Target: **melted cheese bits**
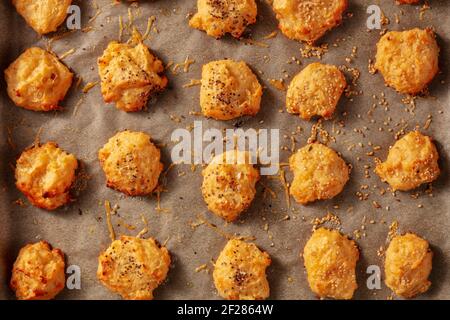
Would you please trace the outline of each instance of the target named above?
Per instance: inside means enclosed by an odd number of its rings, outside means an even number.
[[[341,23],[342,16],[348,5],[347,0],[273,0],[273,8],[279,21],[279,28],[287,37],[291,39],[304,41],[308,43],[313,43],[325,34],[329,30]]]
[[[208,206],[208,209],[220,217],[230,222],[236,220],[242,212],[246,210],[250,205],[254,198],[256,193],[256,184],[260,177],[259,172],[250,162],[249,154],[245,152],[231,150],[216,156],[202,172],[203,178],[202,191],[203,197]]]
[[[52,248],[46,241],[41,241],[36,243],[27,245],[21,249],[12,269],[12,275],[10,285],[19,300],[47,300],[52,299],[65,287],[65,265],[63,252],[59,249]]]
[[[391,241],[386,251],[385,260],[385,282],[388,287],[394,291],[396,295],[407,298],[411,298],[428,290],[431,284],[428,278],[432,268],[432,258],[433,254],[427,241],[412,233],[406,233],[408,234],[395,236]]]
[[[36,32],[42,35],[51,32],[56,31],[58,27],[63,23],[67,15],[68,9],[72,2],[72,0],[12,0],[12,4],[15,6],[17,11]]]
[[[407,134],[396,142],[390,149],[386,161],[382,163],[377,164],[375,171],[380,177],[384,181],[388,183],[394,191],[397,190],[405,191],[413,189],[424,183],[428,183],[433,181],[439,177],[440,171],[438,163],[439,156],[436,148],[430,137],[423,135],[417,131],[412,131]]]
[[[290,168],[294,175],[294,178],[289,191],[296,201],[302,204],[306,204],[318,200],[328,199],[332,198],[341,192],[349,178],[349,168],[341,157],[332,149],[320,143],[311,143],[300,149],[290,157],[289,162]]]
[[[121,295],[124,299],[131,300],[149,300],[153,299],[153,292],[166,278],[171,261],[170,255],[167,249],[158,245],[156,241],[152,238],[144,239],[128,236],[121,236],[119,240],[113,241],[108,249],[99,255],[97,277],[104,285],[112,291]]]
[[[303,253],[304,263],[307,273],[308,280],[311,290],[321,298],[348,299],[352,298],[357,286],[355,270],[357,261],[359,260],[359,251],[355,242],[346,236],[341,234],[336,230],[331,230],[324,228],[320,228],[315,230],[311,237],[305,245]]]
[[[416,28],[411,30],[401,31],[390,31],[383,35],[377,44],[377,48],[375,68],[381,72],[387,85],[391,86],[400,93],[416,94],[423,90],[438,72],[438,64],[439,48],[436,41],[434,33],[431,29],[427,29],[423,30]]]
[[[128,43],[111,42],[98,60],[99,75],[101,80],[101,92],[106,103],[115,102],[118,109],[128,112],[134,112],[139,111],[145,108],[150,96],[161,91],[166,87],[168,82],[167,78],[163,75],[164,67],[162,62],[150,52],[149,48],[144,44],[141,35],[134,29],[132,37]]]
[[[202,69],[202,74],[200,94],[200,103],[203,114],[207,117],[213,118],[217,120],[228,120],[247,115],[252,116],[259,112],[262,93],[262,88],[257,78],[245,62],[241,61],[237,62],[232,60],[217,60],[204,65]]]
[[[230,239],[220,254],[215,263],[213,274],[214,282],[220,296],[229,300],[259,300],[268,298],[270,293],[269,284],[266,277],[266,268],[272,263],[269,254],[260,250],[255,244],[236,239]]]
[[[336,66],[319,63],[311,63],[293,78],[288,88],[286,100],[286,108],[289,113],[299,114],[302,119],[309,120],[315,116],[319,116],[328,119],[333,115],[337,104],[347,84],[344,75]]]
[[[217,38],[221,37],[227,33],[229,33],[236,38],[240,38],[247,26],[256,22],[257,10],[257,6],[255,0],[198,0],[197,3],[198,12],[190,19],[189,24],[192,28],[203,30],[210,36]]]
[[[47,51],[37,47],[32,47],[23,52],[5,71],[5,76],[7,84],[7,92],[12,101],[18,106],[27,109],[35,111],[48,111],[60,109],[58,105],[64,98],[72,83],[73,74],[55,55]]]
[[[148,195],[157,187],[159,176],[163,169],[163,165],[160,161],[160,151],[151,141],[150,136],[145,133],[125,130],[116,134],[99,150],[98,157],[103,170],[106,176],[107,186],[131,196]]]
[[[17,188],[24,193],[32,204],[37,207],[49,210],[53,210],[67,203],[71,200],[70,193],[70,189],[74,182],[76,177],[75,173],[78,166],[78,162],[74,155],[67,153],[58,147],[56,143],[52,142],[48,142],[42,145],[35,145],[24,151],[18,159],[16,164],[15,175]]]

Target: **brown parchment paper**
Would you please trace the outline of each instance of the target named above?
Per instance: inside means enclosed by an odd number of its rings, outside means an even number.
[[[300,50],[304,45],[288,39],[279,32],[276,37],[268,40],[263,38],[277,29],[277,22],[267,1],[258,1],[258,22],[249,28],[249,37],[259,44],[253,45],[227,37],[217,40],[188,27],[188,15],[196,11],[196,0],[141,1],[138,9],[127,3],[113,6],[109,0],[75,1],[82,9],[82,27],[92,29],[72,33],[52,42],[51,48],[58,56],[75,47],[75,52],[62,60],[84,81],[78,88],[74,85],[63,103],[64,111],[37,114],[15,107],[6,94],[4,76],[0,83],[0,180],[0,297],[5,300],[15,298],[8,287],[11,267],[20,248],[27,243],[44,239],[65,252],[68,265],[79,265],[82,273],[82,290],[63,290],[58,299],[119,299],[96,280],[97,255],[110,244],[103,205],[105,200],[119,206],[118,215],[113,216],[116,233],[135,235],[143,228],[141,213],[149,220],[149,234],[167,245],[173,260],[168,279],[155,293],[156,299],[217,299],[211,273],[211,259],[216,258],[227,241],[215,229],[204,224],[194,227],[200,215],[226,233],[256,237],[255,243],[270,254],[273,260],[268,272],[272,299],[316,299],[307,284],[303,263],[299,256],[311,232],[313,219],[323,217],[330,211],[341,219],[340,230],[352,236],[359,233],[361,256],[357,269],[359,287],[354,299],[387,299],[391,294],[383,283],[381,290],[367,290],[365,269],[372,264],[382,266],[382,258],[377,255],[378,248],[385,246],[390,224],[398,220],[400,232],[413,231],[429,240],[434,253],[431,289],[421,299],[450,299],[449,187],[448,171],[450,136],[448,132],[449,113],[448,75],[450,22],[448,1],[429,1],[431,8],[420,15],[420,6],[396,6],[393,1],[350,1],[349,12],[342,25],[328,33],[318,44],[329,43],[329,51],[322,56],[322,62],[357,68],[361,74],[356,87],[363,94],[341,99],[334,120],[324,121],[323,128],[337,139],[328,145],[338,151],[353,168],[350,179],[343,192],[332,200],[301,206],[292,201],[288,210],[282,185],[278,179],[263,177],[262,182],[276,192],[277,198],[273,200],[260,184],[255,202],[238,223],[227,224],[207,211],[201,195],[201,167],[192,172],[189,165],[174,166],[167,174],[164,184],[168,191],[161,194],[162,213],[156,210],[156,198],[127,197],[107,188],[97,158],[97,150],[120,129],[145,130],[162,148],[163,161],[166,168],[170,165],[171,134],[174,129],[188,127],[196,120],[202,120],[204,128],[280,128],[281,148],[281,161],[286,163],[291,151],[291,133],[295,133],[296,149],[305,145],[314,122],[307,122],[279,110],[284,108],[285,92],[272,87],[268,79],[285,78],[285,84],[306,65],[319,59],[302,57]],[[133,12],[135,26],[143,33],[149,16],[156,16],[155,27],[146,43],[165,62],[182,63],[188,56],[195,61],[187,73],[166,71],[170,84],[168,89],[149,104],[148,111],[128,114],[104,103],[98,85],[85,94],[80,91],[89,82],[98,81],[96,60],[110,41],[119,39],[119,15],[128,23],[128,7]],[[366,7],[371,4],[379,4],[391,23],[383,27],[393,30],[433,26],[438,36],[441,72],[430,86],[430,97],[417,98],[414,113],[408,112],[399,93],[385,86],[381,75],[368,73],[368,59],[373,58],[380,31],[366,32]],[[79,191],[75,202],[55,212],[47,212],[33,207],[15,187],[12,167],[21,151],[32,144],[40,129],[40,141],[54,140],[64,149],[75,154],[82,164],[87,185]],[[188,113],[199,110],[199,87],[182,88],[191,79],[200,79],[202,63],[221,58],[243,59],[249,64],[265,87],[261,111],[254,117],[225,122],[210,120]],[[380,195],[379,188],[387,188],[373,172],[374,157],[366,155],[376,146],[382,146],[374,155],[384,159],[396,133],[406,126],[406,132],[417,127],[435,138],[440,154],[441,176],[433,185],[433,198],[425,193],[426,186],[412,192]],[[25,49],[34,45],[45,47],[50,36],[40,38],[27,26],[8,1],[0,1],[0,64],[2,71]],[[380,101],[383,92],[389,108],[379,105],[368,115],[372,105]],[[357,48],[356,55],[349,64],[345,58],[351,56],[353,46]],[[368,195],[367,200],[358,200],[357,191]],[[427,129],[422,128],[430,115],[433,122]],[[196,272],[196,267],[207,264],[207,270]],[[136,230],[127,229],[122,222],[136,226]],[[100,10],[96,19],[89,21],[96,14],[95,3]],[[292,57],[298,58],[302,64],[292,63]],[[55,34],[65,33],[64,26]],[[352,73],[346,72],[350,82]],[[125,31],[123,41],[129,37]]]

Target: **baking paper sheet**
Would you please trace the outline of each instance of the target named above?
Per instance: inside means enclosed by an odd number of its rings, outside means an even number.
[[[166,192],[161,193],[162,211],[158,212],[156,198],[127,197],[105,187],[105,179],[97,159],[97,150],[116,132],[125,128],[148,132],[162,148],[162,159],[166,168],[170,165],[171,135],[174,129],[189,127],[196,120],[203,121],[203,128],[279,128],[281,144],[289,149],[280,151],[281,161],[286,163],[291,151],[291,133],[295,133],[296,149],[305,144],[316,121],[307,122],[284,111],[285,92],[273,87],[268,79],[285,78],[285,84],[306,65],[319,59],[302,57],[300,50],[304,45],[286,38],[279,31],[273,39],[263,39],[277,29],[277,21],[267,1],[258,1],[258,21],[249,28],[248,37],[258,44],[250,45],[227,36],[219,41],[188,27],[188,15],[196,11],[196,0],[141,1],[138,9],[127,3],[113,6],[109,0],[73,2],[82,8],[82,28],[93,27],[89,32],[76,31],[51,43],[53,51],[59,55],[75,47],[75,52],[63,60],[83,82],[79,87],[73,86],[63,104],[63,112],[37,113],[15,107],[7,96],[3,76],[0,85],[1,150],[0,175],[0,298],[14,299],[8,285],[11,268],[20,248],[27,243],[44,239],[65,252],[68,264],[81,267],[81,290],[64,290],[57,299],[119,299],[96,280],[97,255],[110,244],[103,205],[105,200],[119,207],[113,221],[117,233],[136,235],[143,226],[141,214],[148,220],[149,234],[167,245],[173,260],[167,281],[156,290],[155,299],[218,299],[212,280],[211,260],[216,258],[227,241],[219,232],[255,237],[255,243],[270,254],[273,260],[268,272],[272,299],[316,299],[308,286],[302,260],[298,257],[311,233],[313,219],[321,218],[331,211],[342,223],[337,227],[353,237],[359,229],[361,256],[357,269],[359,287],[354,299],[387,299],[391,294],[383,283],[381,290],[368,290],[366,284],[368,265],[382,266],[382,259],[376,252],[385,245],[390,224],[398,220],[399,232],[413,231],[429,240],[434,253],[431,289],[421,299],[449,299],[450,295],[449,189],[448,169],[450,136],[448,132],[449,110],[448,78],[450,13],[447,1],[429,1],[431,8],[420,17],[420,6],[396,6],[393,1],[350,1],[349,13],[342,25],[328,33],[318,44],[328,43],[328,51],[322,57],[323,62],[357,68],[361,74],[356,88],[364,94],[341,99],[334,119],[323,123],[323,128],[337,139],[328,145],[339,152],[353,167],[350,180],[341,194],[330,200],[302,206],[292,201],[288,210],[280,179],[263,177],[262,182],[278,195],[273,200],[260,184],[254,203],[237,223],[227,224],[207,211],[201,195],[201,167],[192,172],[190,165],[176,166],[168,171],[165,181]],[[133,14],[135,26],[143,33],[150,15],[157,18],[146,44],[165,62],[183,63],[187,56],[195,61],[185,74],[181,67],[177,75],[168,69],[169,88],[152,102],[146,112],[126,113],[104,103],[98,85],[85,94],[80,91],[89,82],[98,82],[96,61],[109,42],[119,38],[119,15],[128,23],[128,7]],[[407,111],[400,94],[385,86],[381,75],[368,73],[368,60],[375,56],[375,45],[380,36],[380,30],[366,31],[366,8],[371,4],[379,5],[391,23],[384,28],[395,30],[431,26],[435,28],[441,49],[439,74],[430,86],[430,97],[417,99],[414,115]],[[32,144],[39,132],[41,141],[55,140],[63,149],[76,155],[82,164],[85,186],[73,203],[53,213],[34,208],[15,187],[12,167],[21,151]],[[192,79],[200,79],[202,63],[225,58],[245,60],[255,72],[265,87],[261,110],[255,117],[225,122],[204,119],[190,111],[199,111],[199,87],[183,88]],[[412,197],[413,192],[380,195],[379,188],[387,188],[373,172],[374,157],[365,155],[373,150],[370,144],[383,147],[374,154],[384,160],[396,133],[407,124],[406,131],[419,126],[423,132],[435,138],[441,158],[442,175],[433,185],[433,198],[425,193],[426,186],[418,189],[419,198]],[[45,47],[49,37],[39,38],[16,12],[9,1],[0,1],[0,63],[2,71],[24,50],[31,46]],[[384,93],[389,110],[379,104],[369,117],[368,112]],[[206,224],[198,225],[199,216],[216,225],[217,229]],[[353,46],[357,48],[356,56],[350,64],[344,59],[351,56]],[[368,200],[358,200],[357,192],[369,193]],[[135,226],[136,230],[116,226],[124,223]],[[432,120],[428,129],[422,129],[430,115]],[[207,269],[196,272],[196,267],[207,264]],[[95,3],[100,9],[97,17],[89,22],[96,13]],[[294,63],[292,57],[299,59],[301,64]],[[57,34],[65,33],[64,26]],[[396,24],[395,14],[401,22]],[[125,31],[123,41],[129,37]]]

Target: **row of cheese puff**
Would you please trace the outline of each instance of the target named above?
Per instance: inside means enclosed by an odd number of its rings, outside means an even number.
[[[145,108],[150,97],[166,88],[169,79],[163,74],[164,65],[147,47],[138,31],[134,30],[131,41],[127,43],[111,42],[98,60],[98,69],[104,101],[108,103],[114,102],[117,108],[129,112],[139,111]],[[384,75],[386,83],[400,92],[414,94],[423,91],[438,71],[438,61],[439,49],[432,29],[416,29],[399,32],[393,31],[385,34],[378,43],[375,68]],[[72,84],[73,74],[54,54],[37,47],[31,47],[20,55],[5,71],[8,95],[16,105],[34,111],[48,111],[60,109],[59,103],[63,100]],[[259,113],[263,89],[256,76],[244,61],[218,60],[203,65],[200,92],[200,105],[204,116],[219,120],[229,120],[244,116],[253,116]],[[286,97],[286,110],[293,114],[299,114],[302,119],[309,120],[314,117],[331,118],[348,84],[343,73],[337,66],[315,62],[308,65],[293,78],[288,87]]]
[[[133,299],[146,300],[153,299],[153,292],[166,278],[171,262],[170,254],[166,248],[158,244],[153,238],[145,239],[122,235],[119,240],[113,241],[109,247],[99,255],[97,277],[110,290],[121,295],[125,299]],[[358,286],[355,269],[360,254],[356,243],[338,231],[322,228],[315,230],[305,246],[302,255],[310,288],[319,298],[351,299]],[[269,284],[266,275],[266,268],[272,263],[268,253],[260,250],[255,244],[238,239],[230,239],[214,263],[213,277],[215,286],[221,297],[232,300],[243,300],[266,299],[270,294]],[[52,248],[45,240],[22,248],[14,264],[10,284],[18,299],[34,300],[52,299],[65,287],[65,269],[64,254],[58,249]],[[410,298],[427,291],[431,284],[428,278],[432,268],[432,252],[427,241],[412,233],[394,236],[386,250],[384,266],[386,285],[401,297]]]
[[[35,206],[48,210],[54,210],[72,201],[77,175],[78,161],[75,156],[64,151],[53,142],[42,144],[38,143],[23,151],[16,163],[15,172],[16,186],[29,200]],[[105,175],[107,186],[130,196],[142,196],[150,194],[157,188],[163,165],[160,160],[160,150],[152,142],[150,136],[143,132],[124,130],[115,135],[98,151],[98,158]],[[209,210],[229,222],[236,220],[242,212],[249,208],[256,194],[256,185],[260,178],[259,170],[254,164],[250,153],[234,149],[214,156],[202,172],[203,180],[201,191]],[[350,171],[349,167],[339,154],[329,147],[320,143],[309,143],[295,152],[289,159],[289,165],[293,175],[293,179],[289,186],[289,192],[297,202],[304,205],[319,200],[331,199],[340,193],[349,179]],[[392,191],[400,190],[405,191],[414,189],[424,183],[429,183],[437,179],[440,174],[437,150],[431,138],[416,131],[411,131],[400,139],[390,148],[386,161],[377,160],[375,171],[383,181],[388,182]]]

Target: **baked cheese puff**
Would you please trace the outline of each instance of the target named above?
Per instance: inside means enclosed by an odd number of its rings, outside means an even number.
[[[12,101],[18,106],[27,109],[35,111],[48,111],[60,109],[58,105],[64,98],[72,83],[73,74],[55,55],[43,49],[36,47],[32,47],[23,52],[5,71],[5,77],[7,85],[7,92]]]
[[[17,258],[13,266],[10,286],[15,293],[17,298],[21,300],[46,300],[53,299],[65,286],[65,264],[63,252],[59,249],[53,248],[45,241],[41,241],[36,243],[27,245],[21,249]]]
[[[295,76],[289,85],[287,92],[286,103],[287,111],[290,113],[300,114],[301,119],[309,120],[315,116],[319,116],[328,119],[333,115],[337,104],[347,84],[344,75],[336,66],[319,63],[311,63]]]
[[[315,294],[321,298],[346,299],[351,299],[357,287],[355,270],[357,262],[359,259],[359,250],[355,242],[336,230],[331,230],[324,228],[319,228],[313,232],[312,236],[305,245],[303,253],[304,264],[307,272],[307,278],[311,289]]]
[[[279,27],[285,36],[291,39],[303,41],[312,44],[321,37],[329,30],[341,23],[342,16],[348,5],[348,0],[274,0],[272,5],[279,23]]]
[[[252,116],[259,112],[262,93],[262,87],[257,78],[250,68],[243,61],[223,60],[213,61],[203,66],[200,93],[200,103],[203,114],[207,117],[213,118],[217,120],[228,120],[247,115]]]
[[[135,112],[146,108],[147,103],[150,96],[163,90],[167,86],[168,80],[163,74],[164,68],[162,61],[152,54],[149,49],[143,42],[141,35],[134,29],[131,40],[127,43],[121,43],[114,41],[110,42],[103,54],[98,60],[99,75],[101,80],[101,91],[105,102],[109,103],[114,102],[118,109],[128,112]]]
[[[391,241],[385,253],[385,284],[397,295],[406,298],[411,298],[419,294],[426,292],[432,283],[428,280],[432,267],[432,258],[433,254],[429,247],[428,242],[420,237],[412,233],[406,233],[408,234],[395,236]]]
[[[349,179],[349,168],[343,159],[332,149],[320,143],[312,143],[301,148],[294,154],[290,157],[289,162],[290,168],[294,176],[290,189],[290,193],[298,203],[305,204],[318,200],[331,199],[342,191],[346,183]]]
[[[229,32],[234,38],[240,38],[247,26],[256,22],[257,10],[257,6],[255,0],[197,0],[197,8],[198,12],[190,19],[189,24],[192,28],[194,28],[205,31],[208,35],[216,38],[220,38]]]
[[[435,38],[434,32],[430,29],[423,30],[416,28],[405,31],[390,31],[383,35],[377,44],[377,48],[375,68],[382,74],[387,85],[401,93],[412,94],[416,94],[423,90],[438,72],[438,64],[439,48]]]
[[[417,131],[412,131],[407,134],[396,142],[390,149],[386,161],[377,164],[375,171],[381,179],[389,184],[393,191],[398,190],[405,191],[413,189],[424,183],[428,183],[434,181],[440,175],[440,171],[438,163],[439,155],[435,146],[431,138],[422,134]]]
[[[15,6],[17,11],[36,32],[42,35],[51,32],[56,31],[59,26],[63,23],[66,18],[70,6],[73,0],[12,0],[12,4]]]
[[[270,293],[269,283],[266,277],[266,269],[271,263],[271,259],[268,253],[260,250],[255,244],[246,242],[238,239],[230,239],[227,243],[217,259],[214,266],[213,276],[215,286],[220,296],[229,300],[260,300],[268,298]]]
[[[58,147],[57,143],[51,142],[34,145],[22,152],[16,163],[15,173],[16,185],[19,190],[25,195],[34,206],[48,210],[55,210],[71,201],[70,190],[76,178],[76,171],[78,167],[78,162],[75,156],[66,152]]]
[[[121,236],[119,240],[113,241],[109,247],[98,257],[98,264],[97,277],[106,287],[112,291],[121,295],[124,299],[131,300],[149,300],[153,299],[153,291],[166,279],[171,261],[169,252],[165,247],[161,246],[152,238],[145,239],[129,236]]]
[[[157,187],[160,174],[163,169],[163,165],[160,161],[160,151],[151,141],[150,136],[145,133],[126,130],[116,134],[99,150],[98,157],[107,180],[107,186],[131,196],[148,195]]]
[[[202,172],[203,177],[203,181],[201,189],[204,200],[208,207],[208,209],[218,216],[229,222],[236,220],[242,212],[248,208],[254,199],[256,192],[256,184],[260,177],[259,172],[250,162],[250,155],[246,152],[232,150],[216,156]]]

